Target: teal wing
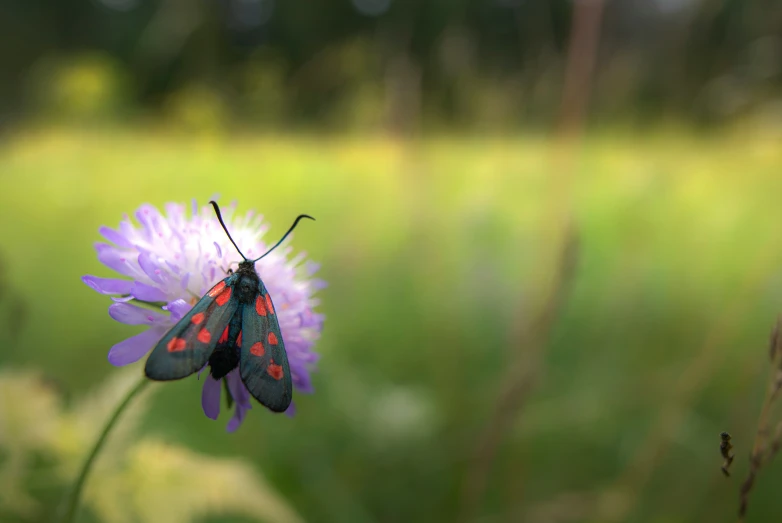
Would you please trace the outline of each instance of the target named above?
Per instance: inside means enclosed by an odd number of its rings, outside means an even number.
[[[145,371],[147,378],[163,381],[181,379],[200,370],[205,366],[238,306],[238,301],[233,295],[233,287],[236,281],[236,276],[232,275],[218,283],[204,295],[201,299],[158,343],[152,351],[146,362]]]
[[[242,341],[240,359],[240,371],[242,380],[249,391],[260,403],[275,412],[284,412],[289,406],[292,400],[292,380],[286,350],[273,304],[264,284],[260,281],[258,294],[254,303],[245,305],[242,314]]]

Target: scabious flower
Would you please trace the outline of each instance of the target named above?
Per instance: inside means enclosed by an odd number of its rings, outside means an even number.
[[[148,329],[113,346],[108,353],[108,361],[115,366],[129,365],[143,358],[173,325],[185,315],[205,292],[226,276],[226,271],[239,257],[209,206],[199,209],[194,199],[189,219],[184,205],[170,203],[165,206],[165,216],[152,205],[142,205],[135,215],[141,227],[137,228],[126,215],[117,230],[102,226],[99,231],[109,243],[96,243],[99,261],[129,279],[104,278],[88,275],[81,279],[100,294],[113,295],[108,314],[117,321],[131,325],[147,325]],[[313,311],[318,302],[312,294],[326,285],[323,281],[312,277],[319,265],[305,260],[305,254],[301,253],[288,260],[291,248],[281,246],[256,263],[256,269],[273,299],[285,345],[295,389],[303,393],[312,393],[310,374],[318,358],[312,349],[322,330],[323,316]],[[244,217],[234,217],[235,203],[223,210],[226,224],[234,239],[248,258],[260,256],[269,248],[261,239],[267,229],[261,217],[249,211]],[[230,433],[238,428],[251,406],[249,391],[244,386],[237,367],[225,377],[225,384],[235,404],[235,412],[227,428]],[[208,418],[217,419],[220,408],[221,384],[207,372],[202,393],[202,407]],[[287,413],[292,416],[295,407],[292,403]]]

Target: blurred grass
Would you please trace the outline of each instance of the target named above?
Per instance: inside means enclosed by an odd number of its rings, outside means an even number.
[[[453,519],[467,462],[496,394],[518,305],[530,313],[537,306],[539,278],[552,235],[547,206],[562,188],[551,183],[552,162],[561,151],[545,138],[437,138],[412,143],[369,137],[203,135],[196,139],[163,131],[29,130],[9,138],[0,149],[0,251],[15,298],[4,291],[1,311],[23,300],[29,311],[18,340],[2,329],[0,363],[38,367],[74,391],[83,391],[115,371],[105,360],[108,347],[137,331],[112,321],[105,311],[110,302],[80,283],[81,274],[111,275],[97,263],[92,245],[100,225],[114,226],[143,202],[206,200],[215,193],[265,214],[276,237],[297,213],[311,213],[319,221],[297,230],[293,245],[324,265],[320,275],[331,284],[321,295],[327,322],[318,349],[322,354],[313,397],[297,396],[297,418],[275,417],[257,407],[237,435],[224,434],[225,416],[213,424],[200,413],[200,382],[189,380],[165,385],[144,427],[204,453],[250,459],[308,521],[448,521]],[[589,500],[569,521],[602,521],[626,505],[628,522],[729,521],[736,508],[738,483],[721,478],[718,433],[729,429],[736,445],[735,476],[742,476],[763,391],[767,335],[781,304],[782,149],[777,135],[747,131],[705,138],[673,131],[639,136],[608,132],[588,137],[579,151],[570,192],[583,250],[572,297],[555,329],[539,386],[498,454],[483,509],[484,521],[530,520],[539,508],[574,493]],[[773,466],[760,477],[751,512],[757,522],[782,510],[773,489],[782,476]],[[653,460],[647,481],[636,479],[644,454]]]
[[[205,515],[223,514],[244,515],[252,520],[280,523],[301,523],[301,519],[250,464],[239,458],[217,458],[197,453],[177,444],[138,434],[138,422],[143,418],[152,394],[146,388],[123,413],[122,423],[113,430],[107,445],[92,466],[89,480],[81,498],[80,521],[99,521],[107,523],[155,523],[160,521],[184,523],[202,520]],[[87,453],[116,405],[141,380],[134,368],[116,372],[69,408],[64,407],[55,387],[35,371],[5,368],[0,373],[0,449],[8,455],[8,460],[0,460],[0,480],[1,488],[0,513],[4,521],[57,521],[54,515],[64,508],[53,502],[43,505],[38,500],[46,490],[53,499],[58,485],[65,484],[78,474]],[[18,390],[25,390],[25,402],[14,401]]]

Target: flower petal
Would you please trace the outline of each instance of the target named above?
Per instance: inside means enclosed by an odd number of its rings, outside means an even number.
[[[109,295],[114,294],[129,294],[134,281],[108,278],[102,278],[90,275],[86,275],[81,278],[83,282],[94,290],[100,293]]]
[[[249,410],[252,406],[250,402],[250,394],[241,379],[239,368],[236,368],[227,375],[226,377],[229,389],[236,404],[242,405]]]
[[[285,415],[286,415],[291,418],[295,416],[296,412],[296,406],[294,402],[291,402],[291,403],[288,408],[287,410],[286,408]]]
[[[180,282],[180,287],[181,285],[182,290],[186,291],[188,288],[189,281],[191,274],[192,273],[188,272],[183,275],[183,276]]]
[[[152,328],[132,337],[122,341],[112,347],[108,354],[108,361],[115,366],[124,366],[136,362],[149,352],[165,333],[165,328]]]
[[[174,274],[179,275],[181,272],[180,267],[177,265],[168,260],[164,261],[168,267]]]
[[[320,330],[325,319],[325,315],[313,313],[311,309],[308,309],[299,314],[300,326],[302,328],[315,327]]]
[[[308,276],[312,276],[314,274],[320,269],[321,265],[322,264],[310,261],[306,261],[304,265],[305,269],[306,272]]]
[[[149,204],[143,204],[135,214],[136,218],[141,223],[144,236],[148,241],[152,239],[155,234],[161,232],[158,227],[156,227],[162,217],[157,208]]]
[[[120,222],[119,231],[120,234],[127,238],[131,238],[136,237],[137,233],[135,228],[126,213],[123,218]]]
[[[171,315],[171,321],[178,322],[185,315],[191,310],[192,306],[184,300],[178,299],[168,303],[168,304],[162,308],[169,311]]]
[[[181,224],[185,217],[185,209],[183,205],[171,202],[164,204],[164,209],[170,223],[176,226]]]
[[[129,249],[134,247],[132,243],[121,233],[106,226],[102,226],[99,230],[100,234],[109,241],[120,247],[127,248]]]
[[[166,293],[156,287],[139,282],[135,282],[130,292],[137,299],[143,301],[156,302],[163,301],[167,301],[167,297]]]
[[[234,415],[227,425],[227,432],[233,432],[238,429],[246,415],[247,411],[251,409],[252,405],[249,400],[250,394],[242,382],[238,369],[234,369],[223,379],[227,379],[228,387],[235,402],[235,410]]]
[[[289,363],[291,370],[293,384],[297,391],[303,393],[310,393],[314,392],[310,376],[310,372],[304,364],[300,364],[298,360],[291,357],[289,359]]]
[[[138,261],[139,265],[146,275],[155,282],[162,284],[163,280],[160,274],[160,266],[156,263],[148,252],[141,252],[138,257]]]
[[[243,408],[241,405],[236,404],[234,415],[229,422],[226,428],[227,432],[231,433],[236,431],[240,426],[246,416],[247,409]]]
[[[152,325],[158,323],[168,322],[168,318],[164,315],[155,311],[127,303],[113,303],[109,308],[109,315],[115,320],[119,322],[131,325],[139,325],[143,324]]]
[[[126,254],[117,248],[107,244],[98,243],[94,245],[98,253],[98,260],[108,267],[118,272],[127,276],[133,276],[133,273],[126,260]]]
[[[202,391],[202,407],[204,412],[207,417],[213,420],[217,420],[220,411],[221,389],[222,389],[220,381],[213,378],[211,374],[207,374]]]

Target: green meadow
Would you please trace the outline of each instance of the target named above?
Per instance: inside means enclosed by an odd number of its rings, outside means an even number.
[[[256,209],[271,226],[266,239],[276,239],[299,212],[317,217],[298,228],[290,245],[323,265],[318,275],[327,281],[318,310],[326,315],[313,396],[295,395],[296,417],[275,416],[256,405],[237,434],[226,434],[227,412],[215,423],[202,414],[198,379],[155,385],[136,437],[156,437],[210,456],[237,460],[257,470],[304,520],[312,522],[403,522],[457,521],[471,495],[478,498],[472,522],[674,523],[734,520],[769,371],[767,339],[782,306],[782,137],[771,130],[746,129],[702,136],[674,130],[643,135],[606,130],[566,145],[535,134],[510,137],[442,136],[411,141],[347,135],[183,135],[161,129],[83,130],[42,128],[8,133],[0,147],[0,341],[0,365],[7,372],[39,371],[56,390],[64,409],[122,372],[106,362],[109,347],[141,330],[113,321],[106,312],[112,301],[83,285],[81,275],[114,276],[94,255],[100,225],[114,226],[144,203],[205,201],[218,193],[223,204],[237,199],[240,212]],[[530,386],[508,412],[491,463],[482,463],[480,443],[513,365],[525,367]],[[772,521],[782,508],[778,492],[782,462],[762,469],[750,501],[750,521]],[[9,515],[9,521],[48,520],[65,484],[35,487],[46,470],[46,455],[24,463],[23,479],[44,508],[33,516]],[[553,285],[567,285],[566,298],[541,345],[520,343],[517,333],[539,314]],[[575,274],[567,283],[552,278],[565,222],[572,223],[578,239]],[[719,433],[731,432],[736,455],[730,479],[720,473]],[[468,493],[482,466],[489,466],[485,490]],[[4,399],[23,406],[33,391],[19,388]],[[227,514],[202,521],[252,521]],[[147,498],[164,509],[165,495]],[[82,520],[97,521],[88,507]]]

